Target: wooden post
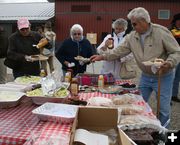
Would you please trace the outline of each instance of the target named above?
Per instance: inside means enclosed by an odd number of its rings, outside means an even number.
[[[159,69],[158,76],[158,86],[157,99],[157,117],[159,120],[160,106],[160,101],[161,87],[161,75],[162,71],[160,70]]]

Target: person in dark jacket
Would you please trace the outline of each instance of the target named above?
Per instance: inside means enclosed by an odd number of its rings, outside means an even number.
[[[180,102],[180,98],[178,98],[179,87],[180,77],[180,63],[176,66],[175,75],[174,81],[173,83],[172,96],[172,100],[178,102]],[[170,29],[173,35],[177,41],[180,46],[180,13],[179,13],[175,15],[174,15],[173,19],[171,23],[171,29]]]
[[[56,54],[57,59],[59,60],[62,65],[62,69],[63,73],[64,76],[68,69],[72,69],[73,70],[73,74],[74,76],[79,73],[84,73],[86,70],[87,64],[85,63],[80,62],[74,59],[76,58],[74,57],[81,56],[85,58],[90,58],[93,54],[92,46],[88,40],[84,37],[83,36],[83,30],[82,26],[78,24],[75,24],[71,27],[70,32],[70,38],[67,39],[63,41],[62,45],[57,49]]]
[[[9,39],[9,44],[7,56],[7,62],[5,59],[5,64],[13,69],[13,74],[14,78],[15,78],[26,75],[31,75],[38,76],[40,73],[40,65],[39,61],[33,61],[31,55],[36,55],[40,54],[40,50],[35,47],[35,45],[43,38],[37,32],[31,31],[30,24],[29,20],[26,18],[20,18],[17,22],[18,31],[17,31],[10,36]]]
[[[5,65],[4,64],[4,60],[7,54],[8,44],[8,37],[6,33],[6,32],[2,26],[0,26],[0,84],[2,83],[6,83],[7,75],[7,69]]]

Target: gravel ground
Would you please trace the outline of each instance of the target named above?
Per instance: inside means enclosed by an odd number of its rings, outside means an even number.
[[[176,102],[173,102],[172,104],[171,113],[171,117],[170,128],[168,129],[175,130],[179,130],[180,128],[180,103]],[[90,64],[87,69],[87,72],[96,73],[100,73],[101,65],[102,67],[102,62],[97,62],[95,63],[93,64],[95,65]],[[154,113],[155,112],[156,114],[156,99],[152,93],[152,96],[149,101],[149,103]],[[59,70],[59,74],[62,75],[61,66],[61,65],[55,58],[55,69],[58,70]],[[136,79],[134,79],[134,81],[137,85],[138,84],[140,72],[138,68],[137,69],[138,75]],[[8,70],[8,81],[12,81],[13,79],[11,74],[11,70]],[[179,96],[178,96],[180,99],[180,92],[179,90]]]

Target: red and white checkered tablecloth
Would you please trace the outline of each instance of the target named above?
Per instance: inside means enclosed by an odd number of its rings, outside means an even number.
[[[30,145],[43,145],[47,144],[49,145],[53,144],[58,145],[68,145],[70,140],[70,133],[72,125],[73,124],[60,124],[52,122],[44,122],[39,120],[36,116],[32,114],[32,110],[36,108],[38,106],[33,105],[27,97],[19,106],[13,108],[7,109],[0,109],[0,145],[23,145],[21,144]],[[95,92],[91,93],[79,93],[79,99],[83,100],[87,100],[92,97],[98,96],[107,98],[111,98],[115,94],[103,94],[99,92]],[[117,82],[118,84],[127,82],[127,80],[123,81]],[[143,102],[139,102],[141,106],[142,104],[143,106]],[[130,84],[131,82],[132,81],[128,81]]]
[[[72,125],[73,124],[61,124],[50,122],[46,122],[43,127],[39,134],[38,134],[32,138],[33,139],[27,141],[24,145],[33,145],[31,144],[36,145],[68,145],[70,140],[70,135],[71,135],[70,133]]]
[[[79,93],[79,96],[78,96],[80,100],[85,100],[86,102],[89,98],[94,97],[100,97],[111,98],[117,94],[104,94],[100,92],[91,92],[89,93]],[[132,80],[116,80],[116,83],[114,84],[120,85],[126,83],[132,84],[133,83]],[[133,89],[128,92],[132,93],[139,94],[139,90],[137,89]]]
[[[0,109],[0,145],[23,145],[21,144],[30,145],[51,144],[64,145],[68,145],[70,138],[70,132],[72,124],[59,124],[51,122],[44,122],[39,120],[36,116],[32,114],[32,110],[38,107],[29,102],[30,100],[26,98],[24,102],[20,105],[14,108],[6,109]]]

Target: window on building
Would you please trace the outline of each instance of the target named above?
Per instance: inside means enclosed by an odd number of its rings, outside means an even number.
[[[170,17],[170,10],[158,10],[158,19],[169,19]]]
[[[71,12],[90,12],[91,10],[91,6],[89,5],[72,5],[71,8]]]

